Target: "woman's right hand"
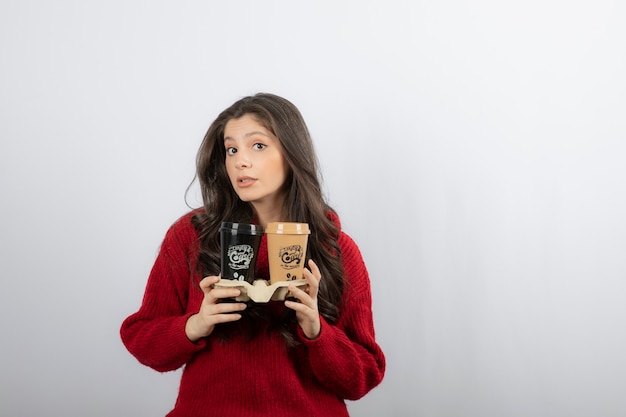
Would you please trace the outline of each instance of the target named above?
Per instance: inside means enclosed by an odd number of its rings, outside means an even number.
[[[237,297],[241,291],[235,288],[215,288],[214,284],[218,282],[220,278],[217,276],[210,276],[203,279],[200,283],[200,287],[204,293],[204,297],[199,312],[189,317],[185,327],[185,331],[187,336],[190,341],[195,342],[211,334],[216,324],[221,323],[237,321],[242,317],[238,312],[243,310],[247,307],[245,303],[233,302],[219,303],[220,299]]]

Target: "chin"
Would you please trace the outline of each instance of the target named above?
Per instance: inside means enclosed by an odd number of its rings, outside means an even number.
[[[249,196],[238,194],[239,199],[243,202],[245,202],[249,203],[253,201],[255,199]]]

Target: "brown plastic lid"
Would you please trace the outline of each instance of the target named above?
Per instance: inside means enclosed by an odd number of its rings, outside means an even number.
[[[265,228],[265,233],[280,234],[310,234],[309,226],[307,223],[285,222],[272,222],[267,224]]]

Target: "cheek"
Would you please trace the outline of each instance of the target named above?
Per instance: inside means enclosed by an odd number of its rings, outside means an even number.
[[[285,159],[283,157],[282,164],[282,173],[284,181],[286,181],[286,180],[290,174],[291,169],[289,165]]]
[[[233,176],[236,177],[236,172],[233,163],[228,161],[225,162],[225,166],[227,174],[229,178],[232,182]]]
[[[283,184],[286,181],[289,175],[289,168],[287,164],[285,164],[284,166],[283,164],[283,169],[281,170],[282,180]]]
[[[275,168],[276,174],[281,176],[284,178],[286,178],[289,171],[289,166],[286,160],[282,154],[277,154],[279,155],[276,155],[273,161],[273,165]]]

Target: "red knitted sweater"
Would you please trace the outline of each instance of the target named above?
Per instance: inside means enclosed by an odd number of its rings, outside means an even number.
[[[369,277],[358,247],[350,237],[342,232],[339,239],[346,278],[343,312],[337,324],[330,324],[321,317],[321,333],[315,341],[306,339],[298,326],[299,346],[289,348],[278,331],[263,331],[250,340],[231,332],[227,340],[212,335],[193,344],[185,335],[185,325],[188,318],[199,311],[203,295],[197,284],[200,278],[189,265],[195,265],[198,253],[197,232],[191,223],[191,212],[177,221],[168,231],[149,277],[140,309],[125,320],[121,327],[121,338],[128,350],[142,363],[162,373],[184,366],[177,401],[169,417],[247,416],[290,416],[348,416],[344,399],[357,400],[381,382],[385,368],[385,357],[375,338],[371,306],[371,295]],[[263,237],[257,261],[257,277],[269,277],[266,241]],[[270,302],[266,308],[285,309],[283,302]]]

